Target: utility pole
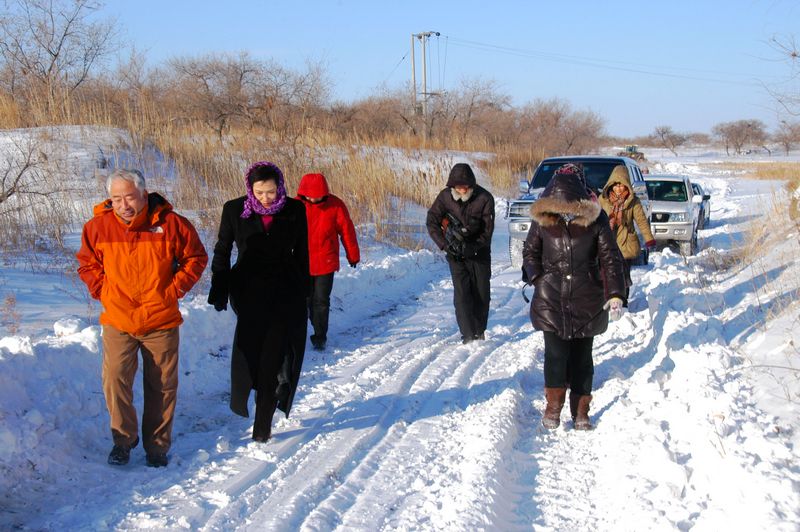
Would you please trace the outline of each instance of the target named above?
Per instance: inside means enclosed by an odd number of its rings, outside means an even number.
[[[415,41],[414,43],[415,34],[411,34],[411,72],[412,88],[413,112],[416,113],[417,107],[417,96],[416,81],[415,58]]]
[[[422,92],[420,93],[422,97],[422,105],[421,114],[426,117],[428,113],[427,105],[428,97],[438,93],[429,93],[427,87],[427,71],[426,42],[432,36],[440,36],[439,32],[428,31],[411,35],[411,57],[412,79],[412,86],[414,110],[417,112],[417,88],[416,83],[415,54],[415,45],[414,38],[418,39],[421,43],[422,63]]]

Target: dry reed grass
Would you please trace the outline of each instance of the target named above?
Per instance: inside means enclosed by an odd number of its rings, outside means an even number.
[[[419,224],[421,220],[412,220],[410,206],[427,207],[444,185],[451,161],[447,156],[433,154],[439,150],[486,153],[481,165],[495,194],[515,193],[520,178],[528,174],[543,155],[479,135],[458,135],[430,138],[423,135],[388,133],[379,138],[354,131],[339,132],[334,124],[314,123],[301,116],[287,132],[235,125],[221,134],[199,119],[179,115],[178,106],[165,105],[145,92],[123,94],[99,87],[90,94],[77,95],[55,92],[25,94],[23,113],[19,104],[6,97],[0,98],[0,127],[11,128],[45,125],[79,124],[118,127],[129,133],[133,145],[120,147],[116,156],[135,161],[153,184],[169,184],[170,199],[178,209],[192,212],[202,227],[212,229],[216,227],[221,206],[227,200],[244,194],[243,171],[254,160],[272,160],[285,171],[288,193],[295,194],[301,175],[310,171],[326,174],[334,193],[344,199],[357,223],[374,223],[379,236],[390,233],[382,228],[388,224]],[[57,234],[83,220],[47,220]],[[165,170],[163,161],[154,161],[160,154],[173,164]],[[36,232],[20,220],[19,225],[27,233]],[[42,213],[38,212],[33,217],[33,224]],[[175,174],[171,181],[165,173]]]
[[[713,166],[724,169],[748,179],[771,180],[786,180],[788,181],[800,179],[800,162],[754,162],[723,162],[709,163],[708,166]]]
[[[792,220],[788,212],[789,197],[781,193],[773,193],[766,211],[756,216],[747,224],[742,241],[734,244],[728,252],[723,254],[718,252],[706,254],[706,265],[714,272],[750,270],[751,275],[752,292],[756,299],[758,308],[764,311],[764,315],[768,319],[782,313],[800,301],[800,268],[793,267],[800,255],[800,220]],[[793,247],[784,246],[788,234],[793,235],[798,245]]]

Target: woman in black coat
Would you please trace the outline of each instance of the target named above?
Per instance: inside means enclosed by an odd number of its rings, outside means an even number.
[[[300,201],[287,197],[282,172],[271,162],[256,162],[245,173],[246,195],[225,203],[211,265],[212,279],[208,301],[218,311],[226,310],[229,299],[237,320],[232,349],[230,409],[237,414],[249,418],[247,406],[250,390],[256,389],[256,409],[253,433],[253,440],[264,442],[270,438],[272,418],[277,407],[288,416],[297,386],[304,355],[307,323],[306,299],[310,284],[306,217],[303,205]],[[235,264],[231,268],[231,253],[234,242],[238,252]]]
[[[523,280],[535,287],[530,313],[534,328],[544,332],[545,348],[544,374],[547,405],[542,422],[547,429],[556,429],[560,421],[560,413],[565,401],[566,387],[570,386],[570,408],[574,426],[578,430],[592,429],[588,416],[593,376],[592,346],[594,337],[607,329],[610,314],[614,320],[621,316],[625,287],[622,259],[606,214],[586,186],[581,168],[571,163],[558,169],[540,197],[531,207],[533,222],[523,246]]]

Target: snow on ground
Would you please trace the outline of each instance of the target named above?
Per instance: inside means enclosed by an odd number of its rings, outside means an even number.
[[[696,177],[712,195],[712,222],[701,234],[701,253],[687,259],[666,250],[652,255],[650,265],[635,269],[630,312],[595,340],[595,394],[591,415],[597,429],[587,433],[572,431],[569,421],[553,433],[541,429],[543,340],[531,327],[517,272],[508,266],[504,201],[498,197],[498,225],[493,245],[492,302],[487,340],[461,346],[452,308],[452,286],[443,257],[430,251],[409,252],[375,242],[362,230],[363,263],[336,275],[329,347],[324,353],[308,350],[292,417],[277,416],[274,437],[267,445],[250,441],[251,422],[227,410],[230,345],[234,323],[231,312],[214,313],[199,288],[182,303],[181,381],[170,466],[165,469],[147,469],[140,446],[127,467],[110,467],[105,462],[111,443],[100,382],[100,341],[95,308],[88,307],[80,285],[71,276],[3,269],[4,291],[16,290],[23,323],[51,321],[47,330],[0,338],[0,528],[44,529],[363,530],[396,529],[443,530],[686,530],[752,529],[797,530],[800,526],[798,335],[798,229],[784,222],[785,238],[751,266],[720,269],[713,266],[742,241],[753,219],[764,213],[778,185],[711,175],[692,161],[665,158],[665,164]]]

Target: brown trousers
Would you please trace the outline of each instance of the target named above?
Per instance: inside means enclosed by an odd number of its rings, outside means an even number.
[[[138,351],[142,352],[144,403],[141,429],[144,448],[147,453],[166,453],[170,448],[172,427],[177,396],[178,374],[179,327],[134,336],[105,324],[102,331],[103,350],[103,388],[110,417],[110,423],[114,445],[131,445],[136,441],[138,433],[138,419],[133,400],[133,386],[138,364]]]

